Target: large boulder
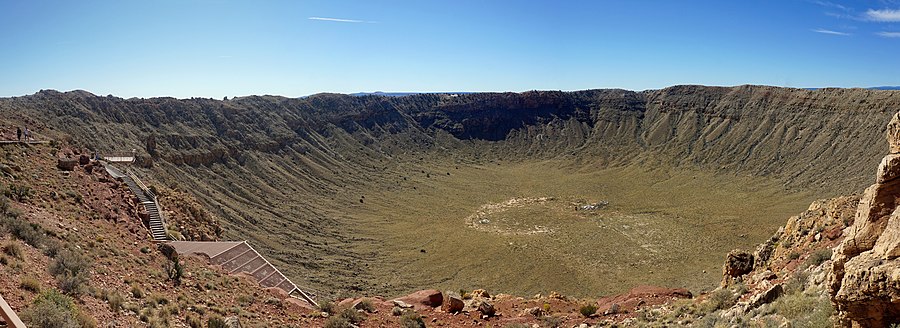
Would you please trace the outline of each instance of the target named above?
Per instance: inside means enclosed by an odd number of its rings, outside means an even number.
[[[57,162],[57,166],[60,170],[67,171],[73,171],[78,162],[77,159],[72,158],[68,157],[60,157]]]
[[[421,290],[403,297],[395,299],[412,305],[418,309],[422,308],[427,307],[433,308],[441,306],[443,302],[443,296],[441,292],[437,290]]]
[[[481,300],[477,307],[477,311],[482,312],[483,316],[490,317],[494,316],[496,313],[495,307],[489,302],[486,300]]]
[[[447,292],[444,296],[443,304],[441,309],[445,312],[450,313],[456,313],[461,312],[464,308],[465,304],[461,297],[457,294],[453,292]]]

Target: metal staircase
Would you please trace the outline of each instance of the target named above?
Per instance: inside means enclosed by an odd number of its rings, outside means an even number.
[[[146,187],[140,179],[130,172],[123,172],[117,169],[107,162],[104,166],[109,174],[115,178],[121,178],[145,208],[149,214],[148,225],[153,240],[162,241],[169,240],[168,235],[166,230],[165,219],[158,202],[157,197],[150,189]]]

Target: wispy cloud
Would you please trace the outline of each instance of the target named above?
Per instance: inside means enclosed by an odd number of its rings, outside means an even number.
[[[893,32],[884,31],[880,32],[877,32],[876,34],[882,37],[891,38],[900,38],[900,32]]]
[[[816,29],[810,30],[813,32],[832,35],[846,36],[850,36],[851,34],[843,32],[830,30],[819,28],[821,29]]]
[[[828,1],[821,1],[815,0],[810,2],[825,7],[838,9],[844,11],[851,11],[851,9],[843,5]]]
[[[882,9],[878,10],[872,9],[868,9],[865,14],[865,18],[868,20],[880,22],[900,22],[900,9]]]
[[[325,17],[308,17],[309,20],[326,21],[332,22],[351,23],[376,23],[372,21],[367,21],[352,19],[333,18]]]

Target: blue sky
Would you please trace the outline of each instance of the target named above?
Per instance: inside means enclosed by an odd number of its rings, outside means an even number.
[[[0,0],[0,96],[26,95],[42,89],[84,89],[100,95],[111,94],[124,97],[215,97],[266,94],[301,96],[320,92],[399,91],[493,91],[572,90],[599,88],[654,89],[679,84],[731,85],[758,84],[798,87],[900,85],[900,0],[843,1],[784,0],[760,1],[502,1],[498,0],[424,1],[213,1],[136,1],[23,1]]]

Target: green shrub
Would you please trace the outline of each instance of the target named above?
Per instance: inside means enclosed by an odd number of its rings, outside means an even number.
[[[183,276],[183,266],[176,256],[174,261],[166,261],[163,268],[169,280],[173,282],[175,286],[179,286],[181,284],[181,280]]]
[[[325,323],[325,328],[347,328],[354,327],[365,319],[365,315],[356,311],[356,309],[348,308],[343,310],[340,314],[330,317]]]
[[[131,286],[131,297],[135,298],[140,299],[144,298],[144,291],[136,284]]]
[[[400,317],[399,321],[402,328],[425,328],[425,324],[420,315],[414,311],[410,311]]]
[[[80,323],[78,318],[79,312],[71,298],[58,292],[54,289],[49,289],[41,293],[27,310],[23,312],[22,319],[31,327],[67,328],[72,327],[79,327]]]
[[[60,289],[64,292],[71,295],[77,295],[84,291],[84,288],[89,278],[89,268],[90,264],[88,259],[75,250],[67,249],[57,254],[50,266],[50,271],[56,278]]]
[[[338,316],[334,316],[329,318],[325,321],[324,328],[350,328],[354,326],[345,318]]]
[[[323,303],[319,303],[319,310],[322,312],[328,313],[330,315],[334,315],[336,310],[335,306],[333,302],[321,302]]]
[[[246,307],[252,304],[253,302],[253,298],[247,295],[241,295],[236,298],[237,303],[242,307]]]
[[[153,306],[154,307],[157,305],[165,305],[169,303],[168,299],[164,296],[164,295],[155,293],[150,296],[150,300],[149,301]]]
[[[123,306],[125,301],[123,296],[116,291],[113,291],[106,294],[106,300],[108,304],[111,311],[115,313],[123,309]]]
[[[188,315],[187,315],[185,320],[189,327],[192,328],[202,328],[202,322],[200,318],[196,315],[190,314]]]
[[[36,293],[40,292],[41,289],[40,282],[36,279],[32,277],[23,277],[20,281],[20,288],[24,290],[30,291]]]
[[[208,318],[207,323],[207,327],[210,328],[224,328],[226,327],[224,319],[221,316],[217,315],[213,315]]]
[[[783,296],[776,301],[773,305],[775,312],[790,320],[791,326],[796,328],[817,327],[833,327],[832,317],[834,311],[833,306],[828,298],[800,293],[795,293]]]
[[[545,328],[556,328],[561,327],[564,322],[564,319],[560,317],[554,316],[544,316],[539,319],[540,323],[540,327]]]
[[[806,261],[805,266],[819,266],[824,262],[831,259],[833,251],[829,248],[819,250],[811,254],[809,258]]]
[[[377,310],[376,309],[371,299],[365,299],[360,302],[357,308],[365,311],[369,313],[373,313]]]
[[[34,247],[38,248],[45,243],[46,238],[45,233],[39,225],[26,222],[15,215],[6,215],[4,216],[0,216],[0,225],[4,226],[15,237]]]
[[[21,248],[17,243],[13,242],[8,242],[3,248],[3,252],[7,254],[8,255],[20,260],[24,260],[24,254]]]
[[[96,328],[97,324],[96,320],[94,318],[82,311],[77,311],[75,315],[75,319],[78,324],[81,328]]]
[[[717,290],[710,294],[706,302],[706,313],[712,312],[723,309],[729,308],[736,303],[737,299],[732,291],[726,288],[722,288]]]
[[[796,252],[792,252],[788,254],[788,259],[792,261],[798,259],[800,256],[800,254]]]
[[[0,214],[5,214],[9,212],[10,206],[8,198],[3,195],[0,199]]]
[[[583,305],[579,308],[579,312],[586,318],[594,315],[597,311],[598,307],[592,303],[591,303]]]
[[[21,202],[26,201],[33,193],[30,187],[26,186],[10,184],[6,190],[4,190],[4,194],[7,198],[17,200],[15,201]]]

